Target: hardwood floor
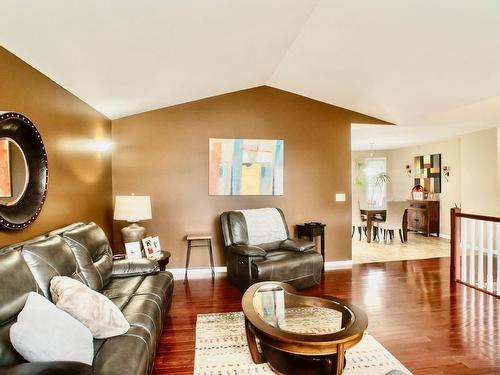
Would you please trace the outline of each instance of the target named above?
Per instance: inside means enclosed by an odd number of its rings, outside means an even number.
[[[402,243],[396,233],[394,240],[390,241],[376,240],[368,243],[364,235],[360,241],[356,232],[352,240],[352,258],[353,264],[371,263],[406,260],[429,259],[429,258],[450,257],[450,241],[446,239],[435,237],[427,237],[421,234],[408,232],[408,242]]]
[[[328,294],[352,301],[367,312],[369,319],[368,331],[407,367],[415,374],[437,375],[442,374],[500,374],[500,300],[459,284],[449,284],[449,258],[423,260],[354,265],[352,270],[339,270],[326,272],[320,286],[304,291],[312,295]],[[202,313],[241,311],[241,293],[229,283],[226,277],[219,276],[214,283],[209,279],[193,279],[187,284],[176,280],[173,305],[162,337],[155,364],[154,374],[193,374],[196,315]]]

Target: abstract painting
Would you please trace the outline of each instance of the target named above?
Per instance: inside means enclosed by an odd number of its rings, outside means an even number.
[[[9,141],[6,139],[0,139],[0,197],[11,197],[12,195],[11,179],[10,166],[10,158]]]
[[[431,155],[416,156],[414,160],[414,169],[415,185],[419,185],[423,186],[426,192],[431,193],[441,193],[441,154],[433,154]]]
[[[209,143],[209,195],[283,195],[284,140],[244,139],[222,139],[210,138]]]

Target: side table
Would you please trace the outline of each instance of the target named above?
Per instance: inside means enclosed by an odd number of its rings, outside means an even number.
[[[160,269],[161,271],[165,271],[166,270],[166,266],[169,262],[170,256],[171,258],[171,253],[168,251],[161,250],[161,255],[157,258],[156,259],[159,264]]]
[[[210,265],[212,277],[212,282],[215,278],[215,273],[213,256],[212,247],[212,235],[208,234],[189,234],[186,236],[187,244],[187,249],[186,264],[184,281],[186,282],[188,275],[188,271],[191,253],[191,249],[195,247],[205,247],[208,249],[210,260]],[[199,244],[192,244],[197,243]]]
[[[324,272],[325,254],[325,230],[326,224],[296,224],[297,232],[297,238],[306,237],[313,242],[316,236],[320,236],[320,251],[323,258],[323,265],[322,272]]]

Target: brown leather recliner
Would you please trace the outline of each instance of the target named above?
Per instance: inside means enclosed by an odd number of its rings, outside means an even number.
[[[224,212],[220,217],[225,247],[225,255],[228,275],[232,283],[243,291],[254,283],[265,281],[280,281],[289,283],[296,289],[302,289],[320,284],[323,264],[323,257],[314,250],[315,244],[307,240],[290,238],[287,225],[282,211],[277,208],[258,209]]]

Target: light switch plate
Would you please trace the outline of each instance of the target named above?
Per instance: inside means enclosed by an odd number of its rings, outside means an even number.
[[[346,200],[346,194],[344,193],[336,193],[335,196],[335,201],[338,202],[345,202]]]

